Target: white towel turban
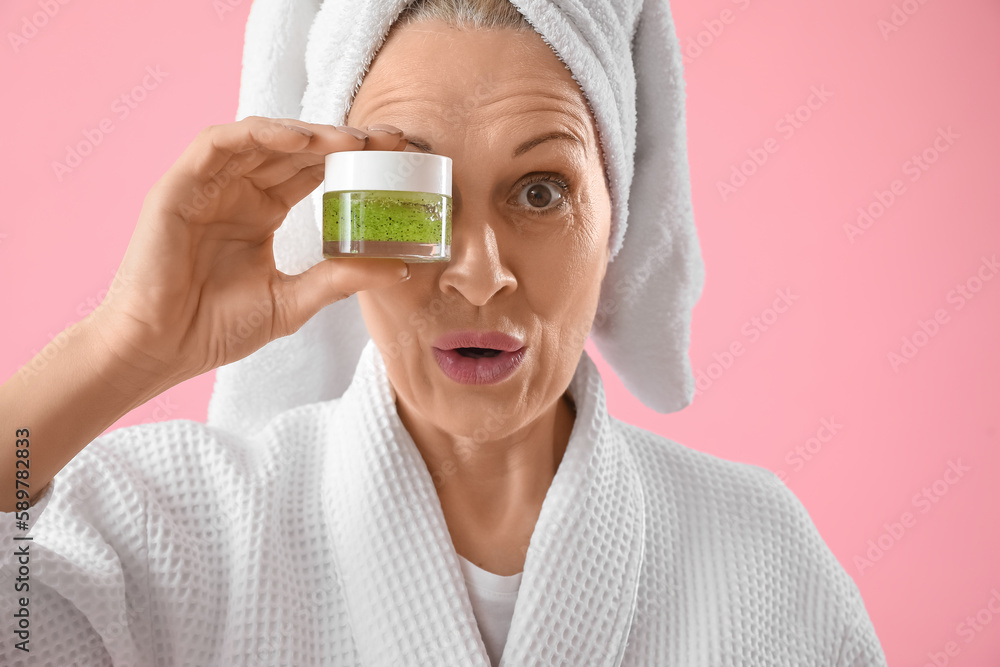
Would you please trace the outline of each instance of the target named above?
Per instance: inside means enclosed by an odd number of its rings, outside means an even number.
[[[695,388],[688,355],[691,312],[701,293],[705,273],[693,219],[687,156],[684,82],[681,56],[668,0],[511,0],[577,79],[595,116],[611,190],[611,256],[591,334],[600,353],[635,397],[658,413],[674,412],[691,403]],[[252,115],[301,119],[307,122],[343,125],[353,96],[395,19],[412,0],[255,0],[248,18],[237,120]],[[363,347],[370,340],[355,295],[323,308],[294,334],[277,339],[246,358],[218,368],[207,423],[251,435],[276,415],[295,406],[340,397],[349,384]],[[294,275],[322,261],[321,186],[293,207],[273,240],[278,270]]]

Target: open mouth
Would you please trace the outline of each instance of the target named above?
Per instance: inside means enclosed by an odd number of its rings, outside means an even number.
[[[487,357],[494,357],[500,354],[503,351],[497,349],[473,347],[461,347],[459,348],[455,348],[455,352],[464,357],[476,359]]]
[[[522,347],[514,351],[509,351],[493,348],[471,347],[460,347],[448,349],[432,348],[432,353],[439,366],[446,376],[461,384],[494,384],[502,381],[513,374],[524,358],[526,348]]]

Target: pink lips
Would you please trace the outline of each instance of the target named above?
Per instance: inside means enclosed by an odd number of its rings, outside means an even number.
[[[440,368],[451,379],[462,384],[493,384],[498,383],[510,376],[519,366],[525,354],[525,349],[521,341],[498,331],[481,332],[473,331],[456,331],[440,336],[433,344],[433,353]],[[501,351],[496,356],[475,358],[464,356],[458,352],[456,348],[483,348]]]

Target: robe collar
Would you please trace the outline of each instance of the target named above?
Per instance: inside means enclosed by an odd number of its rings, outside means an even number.
[[[323,489],[324,514],[337,555],[336,565],[358,654],[365,666],[434,665],[489,667],[489,660],[475,619],[458,556],[450,536],[432,476],[397,413],[383,358],[371,339],[362,351],[352,383],[341,398],[332,402],[324,420],[325,451]],[[576,417],[566,450],[545,497],[527,550],[523,575],[501,665],[589,665],[615,667],[621,663],[635,611],[645,540],[644,496],[636,463],[606,410],[603,383],[595,364],[584,350],[568,389],[576,404]]]

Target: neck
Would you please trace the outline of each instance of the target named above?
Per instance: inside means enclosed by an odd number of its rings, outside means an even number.
[[[575,406],[568,393],[564,393],[533,420],[514,431],[506,432],[494,439],[483,440],[479,437],[458,436],[445,432],[416,414],[406,402],[396,396],[396,408],[402,422],[413,439],[433,478],[440,497],[459,497],[481,508],[484,514],[496,514],[499,500],[530,496],[544,496],[560,463],[571,433],[575,417]],[[485,424],[486,429],[499,431],[503,424]]]
[[[565,393],[535,419],[522,427],[499,438],[482,442],[445,433],[422,420],[397,396],[397,412],[421,454],[434,480],[441,506],[457,551],[484,569],[503,574],[513,574],[521,570],[526,549],[543,501],[565,452],[575,419],[575,408],[571,398]]]

